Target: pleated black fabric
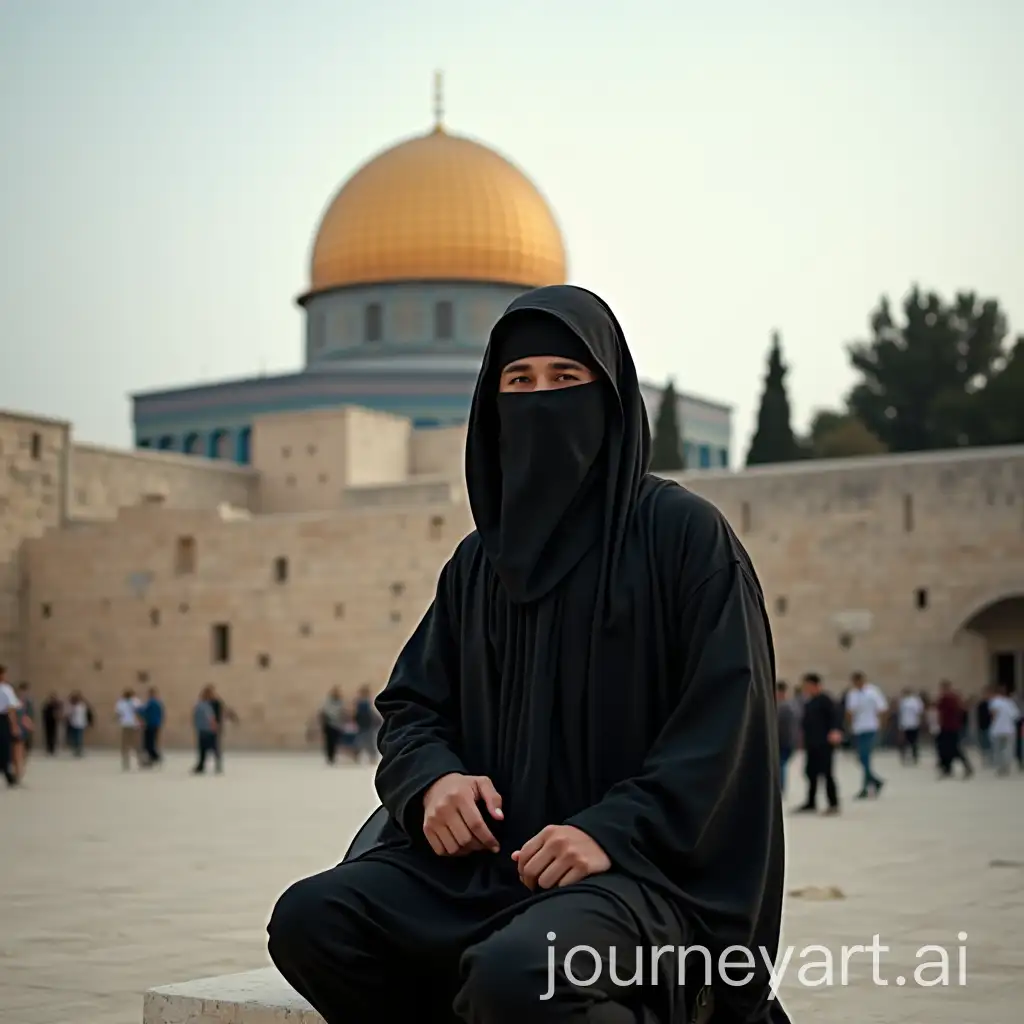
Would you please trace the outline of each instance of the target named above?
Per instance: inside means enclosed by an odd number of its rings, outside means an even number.
[[[689,934],[715,952],[735,943],[752,949],[759,965],[754,983],[717,992],[720,1021],[785,1020],[780,1007],[767,1001],[769,977],[758,948],[774,959],[781,926],[784,850],[774,697],[774,654],[761,589],[747,554],[718,510],[683,487],[648,475],[650,437],[634,366],[620,327],[605,303],[582,288],[554,287],[528,293],[515,301],[495,329],[474,398],[467,447],[467,483],[477,530],[462,541],[440,575],[435,599],[401,654],[376,704],[383,718],[377,788],[390,819],[379,846],[357,858],[388,861],[439,894],[453,907],[452,921],[474,921],[467,943],[547,893],[529,893],[519,880],[510,854],[548,824],[568,823],[592,835],[613,862],[603,890],[618,876],[669,903]],[[546,394],[498,395],[499,349],[510,319],[526,312],[554,317],[585,344],[603,379]],[[422,834],[422,795],[429,785],[450,771],[489,776],[503,799],[504,821],[491,823],[502,851],[449,859],[434,856]],[[665,940],[664,927],[642,899],[631,899],[630,912],[652,945]],[[503,465],[527,467],[515,485],[515,523],[510,523]],[[582,469],[573,486],[588,496],[581,503],[557,484]],[[502,445],[517,445],[529,458],[503,462]],[[544,460],[544,437],[552,446],[553,477]],[[572,888],[584,892],[598,884],[587,879]],[[530,525],[548,536],[536,544]],[[529,467],[535,468],[531,513]],[[555,443],[560,423],[570,436]]]

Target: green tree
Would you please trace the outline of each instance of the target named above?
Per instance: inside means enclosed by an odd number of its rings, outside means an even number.
[[[993,433],[985,412],[985,403],[977,397],[995,380],[1005,359],[1006,319],[996,300],[981,300],[973,293],[959,293],[949,305],[934,293],[924,294],[915,286],[903,301],[903,324],[896,323],[887,298],[883,297],[870,317],[871,338],[848,346],[851,363],[862,377],[847,397],[848,410],[891,451],[917,451],[983,443]]]
[[[780,334],[773,332],[757,425],[747,457],[747,465],[785,462],[801,458],[804,454],[794,435],[791,424],[791,412],[786,386],[787,367],[783,363]]]
[[[985,387],[974,393],[968,406],[967,413],[971,434],[978,444],[1001,444],[1024,443],[1024,335],[1018,337],[1005,362],[989,380]]]
[[[683,470],[685,466],[681,436],[678,421],[678,400],[673,381],[670,379],[663,390],[653,432],[650,469],[654,472],[673,472]]]
[[[850,414],[828,410],[821,410],[814,415],[805,449],[810,458],[842,458],[885,453],[886,447],[860,420]]]

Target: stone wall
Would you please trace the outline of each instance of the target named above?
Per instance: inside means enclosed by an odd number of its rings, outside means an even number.
[[[357,407],[341,407],[333,409],[265,415],[254,420],[252,461],[259,478],[259,510],[264,514],[337,509],[341,506],[345,489],[354,486],[392,485],[404,483],[409,474],[411,430],[409,420]]]
[[[17,683],[24,677],[22,610],[25,592],[25,575],[22,557],[23,542],[60,525],[64,517],[66,476],[70,426],[62,422],[0,411],[0,663],[8,668],[10,681]]]
[[[932,689],[945,676],[972,693],[988,682],[985,636],[964,628],[973,615],[999,599],[1024,593],[1024,447],[1009,448],[829,461],[753,469],[738,473],[685,473],[678,479],[713,502],[726,514],[751,554],[763,584],[775,635],[780,676],[796,679],[805,670],[821,671],[840,689],[852,669],[860,668],[892,692],[905,685]],[[836,614],[864,610],[873,618],[869,632],[842,648]]]
[[[70,456],[69,512],[72,518],[79,520],[109,519],[116,517],[120,508],[135,505],[153,495],[161,495],[167,506],[182,509],[213,509],[224,503],[249,510],[255,505],[258,478],[252,469],[209,458],[159,451],[128,451],[75,443]]]
[[[294,747],[306,744],[306,729],[329,687],[338,683],[350,696],[364,683],[378,689],[386,680],[397,652],[432,599],[439,569],[470,526],[465,508],[448,505],[401,511],[375,508],[364,511],[241,518],[212,511],[177,511],[155,504],[124,508],[117,519],[55,533],[26,545],[29,669],[39,691],[81,689],[96,709],[95,743],[114,742],[113,706],[124,687],[159,687],[168,710],[167,743],[191,744],[190,711],[201,685],[212,682],[242,719],[229,742],[254,747]],[[228,642],[227,661],[215,648],[219,640]],[[227,626],[226,636],[214,637],[217,625]]]

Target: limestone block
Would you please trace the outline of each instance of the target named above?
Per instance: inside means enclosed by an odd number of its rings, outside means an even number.
[[[259,970],[168,985],[151,990],[144,995],[143,1024],[323,1024],[323,1018],[291,988],[273,967]]]

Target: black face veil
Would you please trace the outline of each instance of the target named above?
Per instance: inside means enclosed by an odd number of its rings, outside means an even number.
[[[602,589],[606,596],[617,569],[626,532],[649,461],[650,432],[636,373],[621,327],[609,307],[592,292],[573,286],[551,286],[528,292],[512,302],[491,333],[472,404],[466,450],[466,477],[471,508],[485,552],[513,600],[520,603],[540,599],[561,581],[593,543],[603,544]],[[532,355],[564,355],[592,367],[599,381],[551,391],[499,394],[500,370],[512,359]]]

